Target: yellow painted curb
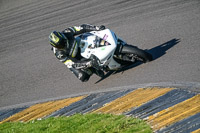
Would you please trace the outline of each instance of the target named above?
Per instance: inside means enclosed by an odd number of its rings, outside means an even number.
[[[197,95],[185,101],[175,105],[167,109],[161,111],[149,117],[148,120],[151,124],[153,127],[153,129],[157,130],[162,128],[168,125],[170,125],[184,119],[188,117],[196,114],[200,112],[200,94]]]
[[[200,128],[196,130],[191,133],[200,133]]]
[[[143,104],[160,96],[163,95],[168,92],[172,90],[174,88],[140,88],[136,90],[135,90],[132,92],[107,104],[105,106],[94,111],[92,112],[99,113],[105,113],[120,114],[124,112],[128,111],[135,107],[139,106]]]
[[[5,122],[14,121],[12,122],[17,121],[24,121],[24,122],[40,118],[44,117],[62,108],[71,104],[80,100],[84,98],[86,96],[82,96],[78,97],[71,98],[60,100],[47,102],[38,104],[31,106],[28,108],[10,117],[6,119],[1,122],[0,123],[0,124]]]

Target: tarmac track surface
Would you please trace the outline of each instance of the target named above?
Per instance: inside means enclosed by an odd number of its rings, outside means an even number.
[[[42,1],[38,0],[30,1],[32,0],[1,0],[0,3],[0,92],[0,107],[8,106],[28,102],[58,97],[62,97],[84,93],[89,93],[97,91],[103,91],[113,87],[124,89],[119,86],[128,86],[140,84],[157,83],[161,82],[180,83],[200,82],[200,63],[199,59],[200,55],[200,49],[199,45],[200,37],[200,4],[199,0],[172,0],[168,1],[154,0],[149,1],[147,0],[108,0],[110,1],[102,0],[101,1],[95,0],[81,0],[77,1],[71,0],[66,1],[62,0],[53,1],[47,0]],[[119,36],[125,40],[130,44],[136,45],[140,48],[145,49],[153,55],[154,59],[151,63],[134,65],[120,72],[113,74],[107,74],[106,78],[101,80],[94,74],[89,81],[85,83],[81,83],[66,67],[55,58],[48,43],[48,36],[51,31],[56,30],[60,31],[70,26],[88,23],[98,25],[102,24],[111,29]]]

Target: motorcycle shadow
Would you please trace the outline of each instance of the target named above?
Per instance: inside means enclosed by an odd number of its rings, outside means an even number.
[[[150,49],[146,50],[145,51],[151,54],[153,58],[152,62],[153,61],[161,57],[166,54],[167,50],[168,50],[173,47],[180,42],[180,39],[177,39],[175,38],[171,40],[160,45]],[[105,79],[111,75],[118,73],[122,73],[122,75],[124,71],[131,69],[140,65],[144,63],[141,62],[136,62],[136,63],[126,66],[119,70],[115,71],[110,71],[107,73],[106,73],[104,77],[99,80],[94,84],[96,84],[100,82]]]

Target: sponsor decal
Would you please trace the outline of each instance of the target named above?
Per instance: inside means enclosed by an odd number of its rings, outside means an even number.
[[[103,38],[103,40],[107,40],[108,36],[106,33]]]
[[[101,50],[105,50],[105,47],[104,47],[102,48],[101,49]]]

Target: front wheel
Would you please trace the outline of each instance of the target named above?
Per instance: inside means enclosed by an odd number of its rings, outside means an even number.
[[[124,45],[120,53],[122,54],[120,55],[124,58],[121,58],[125,61],[133,62],[138,61],[144,62],[144,63],[152,61],[152,55],[143,50],[140,49],[134,46],[130,45]]]

